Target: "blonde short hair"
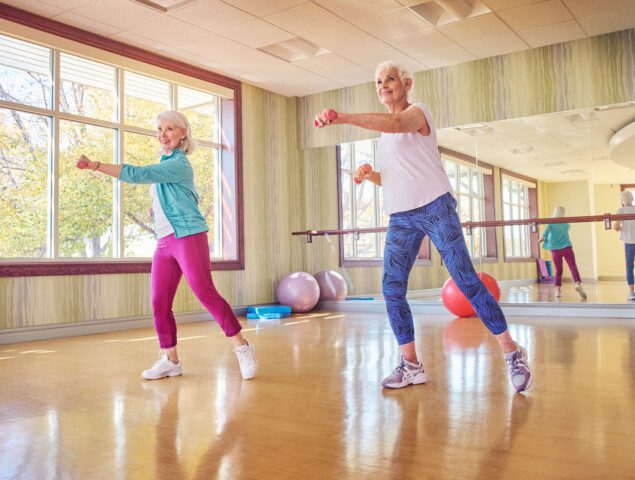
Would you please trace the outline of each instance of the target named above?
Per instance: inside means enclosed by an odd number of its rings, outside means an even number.
[[[406,67],[391,60],[387,60],[377,65],[375,71],[375,82],[380,72],[386,69],[396,69],[399,77],[404,84],[407,79],[410,79],[410,83],[411,89],[414,84],[414,80],[411,72]]]
[[[167,121],[186,132],[185,138],[181,140],[179,147],[185,154],[193,153],[197,147],[196,143],[192,138],[191,127],[189,121],[183,113],[173,110],[169,110],[161,113],[157,116],[157,123],[162,119]]]
[[[631,206],[633,203],[633,195],[631,191],[626,190],[620,193],[622,194],[620,195],[622,204],[625,206]]]
[[[565,213],[565,209],[563,206],[559,205],[557,205],[554,209],[552,214],[552,218],[557,218],[564,217]]]

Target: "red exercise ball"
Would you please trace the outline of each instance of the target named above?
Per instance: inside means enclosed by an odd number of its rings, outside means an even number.
[[[475,310],[464,295],[458,288],[451,277],[444,284],[442,291],[442,299],[445,307],[453,314],[459,317],[467,317],[475,315]],[[495,278],[488,274],[480,272],[477,274],[488,290],[498,302],[500,298],[500,289]]]

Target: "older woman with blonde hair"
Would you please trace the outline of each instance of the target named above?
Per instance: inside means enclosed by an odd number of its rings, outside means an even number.
[[[555,223],[547,225],[540,238],[539,243],[544,242],[544,248],[550,250],[556,273],[555,278],[555,297],[559,299],[562,295],[563,258],[566,261],[575,283],[575,289],[579,294],[582,299],[586,299],[587,295],[582,286],[581,279],[577,266],[571,240],[569,236],[570,223]],[[560,218],[565,216],[565,208],[559,205],[554,208],[551,218]]]
[[[424,238],[427,234],[440,253],[449,272],[459,289],[467,296],[480,318],[495,336],[502,349],[508,365],[511,383],[518,393],[531,387],[532,377],[526,350],[513,340],[500,307],[476,274],[462,231],[451,186],[440,157],[435,127],[429,108],[422,103],[410,103],[408,97],[413,85],[413,75],[402,66],[391,61],[378,64],[375,74],[376,94],[388,113],[344,113],[326,109],[315,116],[314,123],[317,129],[335,124],[349,124],[382,133],[378,145],[379,171],[367,171],[360,166],[355,175],[356,180],[367,180],[383,188],[384,209],[390,218],[385,244],[382,288],[392,329],[402,354],[401,363],[380,384],[385,388],[401,388],[408,385],[426,383],[428,377],[416,353],[413,317],[406,298],[408,278]]]
[[[125,164],[108,164],[92,161],[82,154],[77,166],[117,178],[124,182],[151,185],[152,206],[157,245],[153,256],[151,272],[152,302],[155,327],[162,354],[156,363],[141,374],[143,378],[150,380],[182,375],[182,366],[177,353],[177,328],[172,306],[179,282],[184,275],[197,298],[210,313],[233,344],[243,379],[249,379],[255,376],[258,366],[254,353],[254,348],[241,334],[242,327],[227,301],[219,294],[213,283],[206,222],[199,209],[193,170],[187,155],[193,152],[196,146],[191,136],[191,128],[186,116],[179,112],[171,110],[159,114],[157,124],[157,139],[163,152],[159,163],[146,166],[136,166]]]
[[[620,232],[620,238],[625,244],[625,252],[626,272],[627,282],[629,290],[628,300],[635,300],[635,281],[634,274],[635,248],[635,220],[630,220],[618,221],[614,221],[614,230]],[[621,199],[622,207],[618,209],[617,214],[635,214],[635,206],[633,206],[633,195],[630,191],[626,190],[621,193]]]

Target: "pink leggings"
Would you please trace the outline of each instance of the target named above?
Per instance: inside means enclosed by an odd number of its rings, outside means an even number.
[[[154,322],[160,345],[163,349],[173,347],[177,344],[176,323],[172,308],[173,302],[182,273],[193,292],[206,309],[211,313],[227,337],[231,337],[239,333],[242,328],[229,304],[216,290],[212,278],[207,233],[203,232],[176,239],[173,234],[159,239],[153,256],[151,273],[152,295],[152,302],[154,313]]]
[[[556,273],[555,278],[555,286],[561,286],[562,282],[563,268],[563,258],[566,260],[573,278],[575,282],[581,282],[581,278],[576,265],[575,256],[572,247],[570,246],[564,248],[551,251]]]

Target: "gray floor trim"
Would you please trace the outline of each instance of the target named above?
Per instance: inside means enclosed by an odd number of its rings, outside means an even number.
[[[38,341],[58,338],[87,335],[142,328],[149,328],[153,327],[152,317],[134,317],[120,318],[72,323],[10,329],[0,331],[0,345]],[[201,311],[175,315],[178,324],[211,321],[213,317],[206,311]],[[232,308],[237,316],[246,316],[246,307]]]

